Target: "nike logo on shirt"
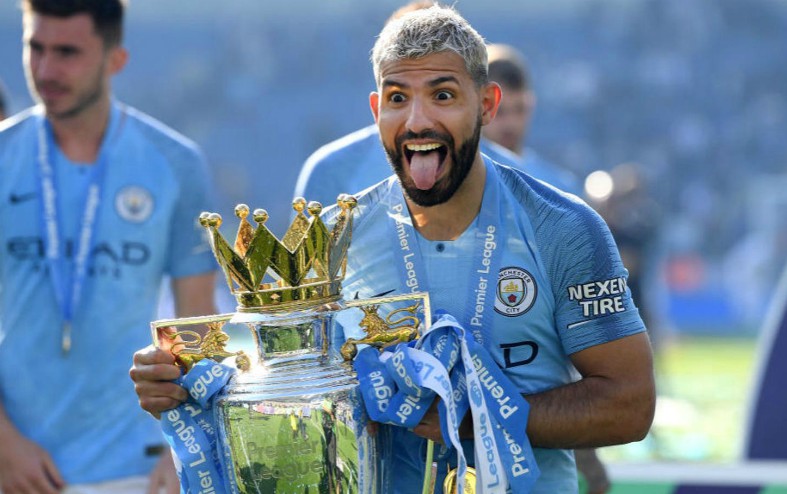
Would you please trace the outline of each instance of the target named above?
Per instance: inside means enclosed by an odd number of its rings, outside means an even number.
[[[21,194],[11,193],[9,199],[11,204],[16,204],[27,201],[33,199],[38,195],[34,192],[25,193]]]

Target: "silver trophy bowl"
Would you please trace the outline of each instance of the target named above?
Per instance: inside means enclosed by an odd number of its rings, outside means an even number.
[[[240,493],[313,494],[387,493],[392,482],[389,464],[391,446],[386,427],[377,429],[368,419],[351,362],[361,344],[380,348],[415,339],[428,328],[430,312],[428,295],[421,293],[342,302],[341,289],[351,237],[355,197],[340,194],[331,230],[321,220],[322,205],[297,198],[292,203],[296,215],[281,241],[267,229],[268,212],[239,204],[234,211],[240,222],[235,240],[231,245],[221,234],[222,217],[215,213],[201,213],[200,222],[207,232],[213,252],[239,305],[234,314],[157,321],[152,323],[154,344],[171,353],[186,372],[198,361],[207,358],[235,366],[238,370],[214,399],[215,429],[223,469],[231,488]],[[251,330],[252,340],[240,338],[231,344],[225,327],[246,326]]]
[[[390,465],[391,443],[387,428],[370,423],[363,404],[358,382],[350,361],[359,345],[385,346],[416,337],[430,305],[426,293],[333,303],[311,310],[277,314],[240,312],[233,314],[157,321],[152,324],[156,345],[171,352],[186,371],[200,358],[211,358],[239,368],[214,401],[217,433],[227,472],[237,493],[250,494],[372,494],[388,492],[393,481]],[[252,338],[232,338],[244,325],[250,329]],[[344,331],[345,324],[352,325],[361,338],[351,338]],[[248,354],[257,354],[254,363]]]

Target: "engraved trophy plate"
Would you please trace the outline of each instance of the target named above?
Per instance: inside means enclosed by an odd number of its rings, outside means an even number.
[[[241,204],[235,211],[242,222],[233,248],[218,233],[221,217],[203,214],[200,219],[211,235],[211,245],[240,306],[234,314],[155,321],[151,325],[154,343],[174,355],[178,364],[186,371],[201,359],[210,358],[239,369],[215,399],[216,429],[237,493],[308,493],[383,493],[394,480],[387,462],[391,446],[386,428],[377,428],[370,424],[363,405],[359,385],[350,362],[360,345],[383,347],[415,339],[428,328],[430,313],[428,294],[422,293],[341,302],[340,290],[350,237],[354,197],[340,195],[339,204],[342,210],[332,232],[319,220],[320,204],[309,203],[310,220],[303,215],[305,200],[296,200],[293,205],[298,214],[281,242],[263,226],[268,214],[261,210],[254,211],[255,229],[246,220],[250,210]]]

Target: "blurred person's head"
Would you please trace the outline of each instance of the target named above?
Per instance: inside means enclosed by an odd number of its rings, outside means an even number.
[[[496,82],[500,85],[503,95],[497,114],[492,122],[483,128],[483,136],[491,141],[501,145],[517,154],[522,154],[525,140],[529,127],[535,103],[535,95],[532,89],[529,72],[523,55],[511,46],[502,44],[491,44],[487,46],[489,80]]]
[[[370,97],[370,105],[379,129],[382,142],[391,164],[399,178],[405,193],[415,204],[427,207],[447,202],[460,188],[477,159],[481,127],[492,119],[500,98],[500,87],[487,79],[487,54],[484,39],[452,7],[434,6],[410,12],[389,22],[379,36],[371,53],[377,89]]]
[[[118,0],[22,0],[24,43],[23,56],[25,71],[29,89],[34,98],[44,106],[49,117],[54,119],[75,117],[94,109],[98,105],[108,105],[110,92],[109,83],[111,77],[125,66],[128,54],[122,46],[124,1]]]
[[[386,25],[392,21],[395,20],[408,13],[418,10],[428,8],[437,4],[437,0],[414,0],[404,5],[393,12],[386,21]]]

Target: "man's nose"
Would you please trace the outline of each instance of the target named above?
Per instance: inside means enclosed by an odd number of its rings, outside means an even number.
[[[36,55],[34,55],[33,66],[33,71],[36,77],[36,78],[45,80],[50,79],[54,76],[57,70],[57,64],[52,54],[44,52]]]
[[[410,105],[408,116],[406,124],[409,131],[417,134],[433,128],[433,119],[428,105],[418,99],[413,99]]]

